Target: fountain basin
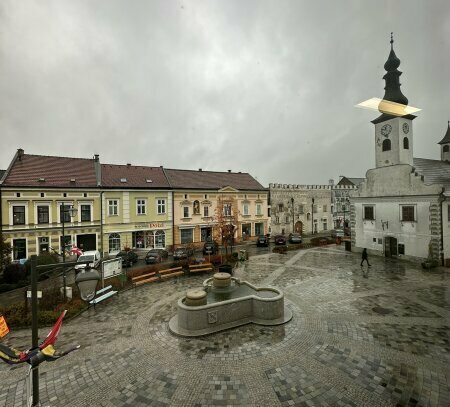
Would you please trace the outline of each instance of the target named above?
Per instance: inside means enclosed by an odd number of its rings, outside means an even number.
[[[273,287],[258,288],[245,281],[240,281],[232,277],[231,278],[236,287],[214,287],[208,284],[214,279],[209,279],[204,282],[204,287],[213,289],[208,291],[207,304],[191,306],[186,303],[186,297],[181,298],[177,304],[177,314],[169,322],[169,328],[171,332],[178,335],[190,337],[206,335],[223,330],[251,323],[270,326],[284,324],[292,318],[292,313],[284,304],[284,295],[282,291]]]

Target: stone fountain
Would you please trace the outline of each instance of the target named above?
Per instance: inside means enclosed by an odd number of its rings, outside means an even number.
[[[227,273],[220,272],[204,281],[202,289],[189,290],[184,297],[177,302],[177,314],[169,322],[169,330],[178,335],[190,337],[205,335],[250,323],[262,325],[277,325],[287,323],[292,317],[292,313],[284,304],[284,295],[282,291],[273,287],[256,287],[249,283],[234,277]]]

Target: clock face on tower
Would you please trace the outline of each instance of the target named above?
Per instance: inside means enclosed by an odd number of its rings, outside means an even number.
[[[402,129],[403,129],[404,134],[407,134],[409,131],[409,127],[408,123],[403,123]]]
[[[381,134],[386,137],[390,134],[392,130],[392,126],[388,124],[384,125],[381,129]]]

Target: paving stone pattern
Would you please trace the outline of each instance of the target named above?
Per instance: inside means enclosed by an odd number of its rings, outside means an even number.
[[[43,406],[98,406],[102,407],[147,406],[450,406],[450,275],[444,267],[426,272],[414,263],[371,257],[372,268],[360,267],[360,257],[336,245],[281,254],[269,254],[252,257],[238,268],[235,275],[256,285],[273,285],[282,289],[294,317],[288,324],[272,327],[249,325],[198,338],[183,338],[170,334],[167,323],[175,313],[177,300],[189,289],[200,287],[207,276],[198,275],[146,286],[125,292],[65,323],[58,344],[59,349],[78,342],[81,349],[56,362],[40,365],[40,393]],[[0,407],[25,406],[25,384],[26,366],[9,366],[2,364],[0,368]],[[30,342],[30,330],[19,330],[8,335],[4,342],[17,348],[26,348]],[[39,337],[44,338],[48,329],[41,329]]]

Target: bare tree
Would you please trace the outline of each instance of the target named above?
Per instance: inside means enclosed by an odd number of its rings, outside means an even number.
[[[239,227],[239,214],[237,201],[233,196],[229,195],[220,196],[217,201],[217,205],[215,211],[215,225],[213,230],[214,238],[222,244],[225,249],[226,256],[227,255],[229,246],[232,254],[233,250],[235,232]]]

